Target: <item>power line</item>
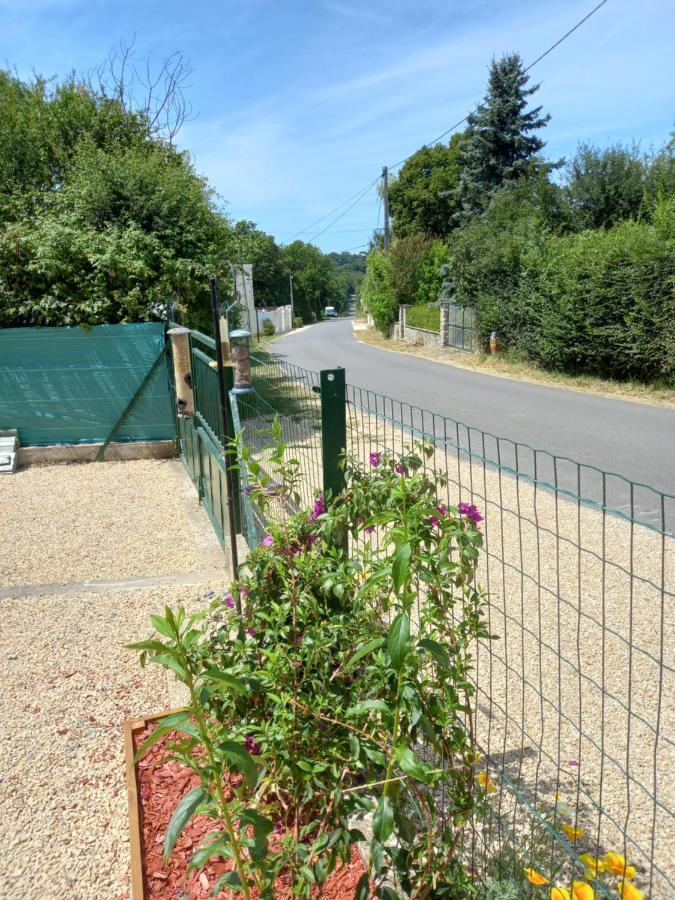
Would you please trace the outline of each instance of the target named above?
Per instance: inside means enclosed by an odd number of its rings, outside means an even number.
[[[313,222],[302,230],[297,232],[292,236],[291,240],[299,235],[304,234],[316,225],[323,221],[353,201],[342,213],[309,240],[311,242],[328,230],[354,207],[383,176],[378,176],[374,181],[358,191],[345,201]],[[602,0],[578,21],[572,27],[525,68],[524,72],[528,72],[560,45],[576,31],[608,2],[608,0]],[[436,144],[467,121],[470,115],[476,111],[479,106],[475,106],[472,110],[442,133],[423,145],[415,151],[396,163],[387,167],[390,171],[403,165],[420,149]],[[378,226],[380,212],[378,210]]]
[[[595,7],[580,20],[560,38],[524,69],[525,74],[529,71],[561,44],[588,20],[602,7],[609,1],[607,0],[602,0]],[[469,116],[476,112],[479,106],[475,106],[469,113],[437,137],[422,145],[419,149],[423,149],[437,143],[461,125],[468,120]],[[393,165],[388,167],[391,170],[399,167],[409,160],[415,153],[411,153],[402,160]]]
[[[313,228],[313,227],[332,215],[359,195],[363,189],[362,188],[345,201],[307,226],[303,229],[293,234],[290,240],[292,240],[299,235],[304,234]],[[375,182],[371,182],[367,187],[366,190],[370,189]],[[379,175],[377,180],[379,180]]]
[[[379,181],[380,177],[379,175],[375,180],[370,183],[356,198],[353,203],[349,206],[332,221],[320,231],[318,232],[309,239],[309,244],[328,230],[349,212],[375,185]]]

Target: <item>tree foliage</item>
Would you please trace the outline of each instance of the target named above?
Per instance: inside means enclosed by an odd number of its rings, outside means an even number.
[[[489,72],[487,92],[483,102],[468,118],[466,138],[461,147],[461,171],[459,191],[463,219],[483,212],[491,194],[502,184],[527,175],[535,167],[541,171],[551,170],[552,164],[543,162],[538,156],[546,144],[535,132],[544,127],[550,119],[549,115],[541,115],[541,106],[527,110],[529,99],[537,90],[539,86],[526,87],[529,80],[519,54],[513,53],[492,61]]]
[[[286,268],[293,276],[294,306],[296,316],[302,316],[305,323],[317,322],[322,316],[325,306],[339,306],[340,292],[332,261],[316,247],[300,240],[296,240],[282,249],[282,255]]]
[[[389,190],[389,203],[393,221],[394,236],[402,238],[415,234],[420,234],[430,237],[446,237],[457,225],[456,219],[460,209],[458,195],[459,182],[461,173],[461,148],[465,139],[463,132],[452,135],[449,145],[440,144],[430,147],[423,147],[410,157],[401,169],[397,178],[391,182]]]

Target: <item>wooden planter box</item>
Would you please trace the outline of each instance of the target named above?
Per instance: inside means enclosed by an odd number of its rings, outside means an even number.
[[[131,900],[145,900],[145,888],[144,884],[141,830],[136,771],[133,761],[135,753],[134,748],[134,734],[148,725],[174,713],[182,712],[183,708],[174,708],[142,718],[127,719],[124,724],[124,746],[130,834],[131,866]]]

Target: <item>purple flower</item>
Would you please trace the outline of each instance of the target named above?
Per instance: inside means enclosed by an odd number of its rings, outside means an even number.
[[[578,760],[574,759],[570,759],[572,760],[568,760],[568,765],[575,767],[577,767],[580,765],[579,764]]]
[[[281,821],[277,821],[274,826],[274,833],[277,834],[282,834],[284,831],[284,827],[282,822]]]
[[[398,463],[395,468],[395,472],[400,475],[404,475],[406,474],[406,470],[402,463]]]
[[[250,638],[251,637],[255,636],[256,632],[254,628],[252,627],[247,627],[245,630],[246,636],[247,634]]]
[[[317,535],[313,533],[309,533],[306,538],[306,544],[311,547],[313,544],[317,539]]]
[[[234,598],[230,595],[228,595],[224,600],[224,605],[230,609],[235,607],[235,602]]]
[[[475,524],[477,524],[484,519],[483,517],[475,505],[467,503],[459,503],[459,509],[460,515],[466,516],[468,518]]]
[[[267,548],[273,545],[274,539],[271,534],[266,534],[262,540],[261,545]]]
[[[244,746],[247,751],[253,755],[257,755],[261,752],[261,748],[252,735],[248,734],[244,741]]]
[[[321,494],[315,499],[310,519],[310,521],[315,521],[317,518],[325,513],[325,503],[323,494]]]
[[[438,506],[438,512],[440,516],[444,516],[446,512],[446,506],[442,504]]]
[[[239,587],[239,591],[240,597],[244,598],[248,597],[249,591],[249,590],[248,586],[244,585],[240,585]]]
[[[364,533],[369,535],[375,532],[375,526],[371,526],[364,528]]]
[[[370,452],[369,457],[371,467],[377,467],[380,465],[382,454],[381,452]]]
[[[445,516],[446,510],[446,506],[442,504],[438,506],[437,511],[438,515],[434,515],[430,517],[429,524],[433,527],[440,525],[441,517]]]

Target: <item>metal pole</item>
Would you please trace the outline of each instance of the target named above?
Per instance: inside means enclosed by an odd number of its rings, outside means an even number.
[[[289,271],[289,280],[290,296],[291,316],[292,320],[294,317],[294,308],[293,285],[293,275]]]
[[[225,388],[223,357],[220,328],[220,314],[217,296],[216,277],[210,276],[209,281],[211,296],[211,303],[214,333],[221,414],[224,438],[230,433],[228,405],[229,402]],[[227,452],[225,458],[225,467],[227,498],[227,508],[230,537],[230,547],[233,576],[237,578],[238,566],[237,536],[234,506],[234,492],[230,458]],[[238,595],[236,599],[237,611],[241,615],[241,603]]]
[[[385,165],[382,170],[383,188],[383,198],[384,220],[384,249],[389,251],[390,243],[390,219],[389,212],[388,189],[388,169]]]

